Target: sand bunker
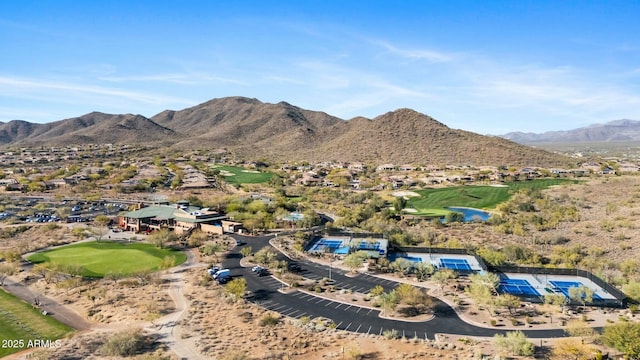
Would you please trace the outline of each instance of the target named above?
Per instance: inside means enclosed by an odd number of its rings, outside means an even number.
[[[417,197],[421,196],[417,193],[410,191],[397,191],[391,194],[394,196],[397,197]]]

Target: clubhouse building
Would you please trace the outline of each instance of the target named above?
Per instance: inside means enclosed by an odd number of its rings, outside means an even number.
[[[228,221],[226,215],[208,208],[202,208],[190,205],[185,201],[180,201],[175,204],[155,204],[122,214],[119,218],[119,225],[124,231],[143,232],[148,233],[155,230],[166,229],[173,231],[178,235],[198,229],[211,234],[222,234],[226,232],[237,232],[242,225],[236,222]]]

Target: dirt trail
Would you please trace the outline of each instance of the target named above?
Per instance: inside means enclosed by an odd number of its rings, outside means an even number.
[[[187,257],[187,261],[181,265],[170,270],[163,278],[170,282],[169,295],[174,302],[176,307],[175,311],[155,321],[156,326],[149,324],[145,327],[147,331],[161,335],[161,341],[167,344],[170,348],[179,358],[196,359],[207,359],[197,351],[194,338],[182,339],[180,321],[188,314],[189,302],[183,294],[184,278],[185,271],[192,268],[205,267],[205,265],[200,263],[195,262],[193,253],[190,251],[186,251]]]

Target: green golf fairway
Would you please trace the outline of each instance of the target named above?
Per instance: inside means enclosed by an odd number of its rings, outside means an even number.
[[[267,172],[253,172],[244,168],[240,167],[230,166],[216,166],[215,168],[221,171],[225,181],[230,184],[251,184],[268,182],[273,175],[273,173]]]
[[[516,192],[521,189],[529,188],[536,189],[543,189],[554,185],[578,183],[576,180],[556,179],[543,179],[536,180],[506,183],[504,187],[488,186],[457,186],[453,187],[419,190],[415,191],[421,197],[413,197],[408,200],[407,207],[416,209],[418,211],[411,215],[434,216],[443,216],[450,211],[444,209],[451,206],[458,207],[466,207],[480,209],[493,209],[499,204],[506,201]]]
[[[178,265],[186,261],[186,256],[183,252],[169,249],[160,249],[151,244],[135,243],[91,242],[87,242],[62,247],[28,256],[28,260],[34,263],[50,262],[56,264],[82,266],[82,276],[93,277],[102,277],[108,273],[128,275],[147,270],[159,270],[165,257],[170,256],[175,257],[174,266]]]
[[[74,330],[51,317],[43,315],[31,305],[0,289],[0,340],[4,341],[3,345],[0,349],[0,357],[24,350],[29,347],[33,347],[29,342],[52,340],[59,339]]]

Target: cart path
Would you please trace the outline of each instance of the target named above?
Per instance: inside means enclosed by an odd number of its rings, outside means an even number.
[[[163,278],[170,283],[168,291],[171,298],[175,304],[175,310],[171,313],[162,317],[153,322],[158,325],[156,326],[150,323],[144,329],[161,336],[160,341],[164,343],[180,358],[188,359],[203,360],[207,359],[198,352],[195,343],[195,338],[182,339],[181,334],[181,322],[188,313],[190,303],[185,297],[183,293],[185,271],[192,268],[205,267],[207,265],[200,263],[195,263],[192,251],[186,250],[187,261],[179,266],[171,269]]]
[[[10,278],[5,279],[3,289],[13,295],[30,304],[34,304],[36,297],[37,297],[40,303],[39,308],[42,311],[46,311],[46,313],[62,323],[63,323],[79,331],[87,330],[91,328],[93,324],[84,319],[84,318],[68,307],[46,296],[34,294],[27,286]]]

